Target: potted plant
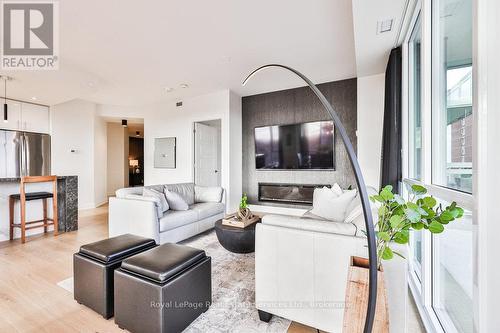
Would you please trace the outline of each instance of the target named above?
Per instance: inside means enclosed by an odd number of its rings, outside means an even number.
[[[392,193],[392,186],[389,185],[383,188],[378,195],[371,196],[370,201],[381,203],[378,212],[378,221],[375,226],[377,242],[377,262],[379,269],[382,264],[382,260],[390,260],[396,255],[403,256],[396,251],[393,251],[391,247],[392,242],[403,244],[408,244],[410,230],[427,230],[432,233],[436,234],[444,232],[446,224],[462,217],[464,212],[462,208],[457,206],[456,202],[452,202],[450,206],[444,207],[440,204],[431,196],[426,195],[428,190],[424,187],[419,185],[412,185],[409,189],[409,201],[404,200],[400,195]]]
[[[244,221],[251,219],[253,216],[252,212],[251,211],[248,207],[248,198],[246,194],[244,194],[241,199],[239,207],[237,214],[239,220]]]
[[[378,194],[370,197],[371,202],[378,205],[378,219],[375,225],[376,234],[377,266],[379,270],[378,277],[377,305],[373,332],[385,332],[389,330],[386,290],[386,285],[390,288],[393,281],[385,280],[382,262],[392,259],[396,256],[405,257],[393,248],[397,244],[408,244],[411,230],[427,230],[432,233],[437,234],[444,231],[447,224],[462,217],[465,211],[454,202],[444,208],[436,199],[428,195],[425,187],[418,185],[413,185],[408,187],[409,192],[408,201],[398,194],[394,194],[392,186],[387,185]],[[345,331],[350,332],[358,331],[360,327],[353,327],[352,322],[364,323],[367,302],[368,278],[368,258],[352,257],[348,280],[346,295],[346,301],[347,307],[344,315]],[[394,288],[400,288],[398,283]]]

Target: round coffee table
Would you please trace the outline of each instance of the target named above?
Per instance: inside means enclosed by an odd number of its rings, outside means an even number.
[[[253,223],[245,228],[240,228],[231,226],[223,225],[222,220],[218,220],[215,224],[215,229],[217,237],[221,245],[226,249],[231,252],[236,253],[250,253],[255,251],[255,228],[257,223]]]

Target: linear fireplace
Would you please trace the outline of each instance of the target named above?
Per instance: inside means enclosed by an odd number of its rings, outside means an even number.
[[[303,205],[312,205],[314,189],[318,187],[328,186],[330,185],[316,185],[294,184],[265,183],[264,183],[258,183],[258,200],[262,202],[275,202],[292,204]]]

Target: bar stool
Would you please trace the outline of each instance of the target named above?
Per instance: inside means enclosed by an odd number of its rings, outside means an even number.
[[[25,244],[26,238],[26,230],[44,227],[44,233],[46,233],[49,225],[54,225],[54,236],[58,235],[58,221],[57,198],[57,176],[28,176],[21,178],[20,189],[20,194],[13,194],[9,196],[10,230],[10,240],[12,240],[14,235],[14,228],[17,227],[21,229],[21,242]],[[26,201],[41,200],[43,201],[43,220],[26,221]],[[53,192],[37,192],[25,193],[25,184],[30,183],[42,183],[44,182],[52,182],[53,186]],[[17,200],[20,200],[21,216],[20,224],[14,224],[14,205]],[[47,199],[52,198],[53,215],[52,219],[47,217]]]

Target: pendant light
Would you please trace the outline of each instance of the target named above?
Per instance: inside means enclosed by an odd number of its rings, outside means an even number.
[[[3,116],[3,120],[4,122],[8,122],[8,113],[7,94],[7,81],[11,80],[12,78],[8,76],[0,76],[1,79],[4,80],[4,97]]]

